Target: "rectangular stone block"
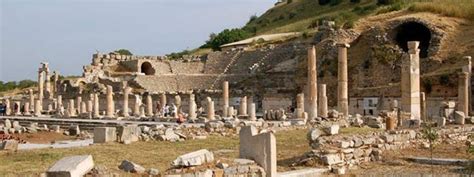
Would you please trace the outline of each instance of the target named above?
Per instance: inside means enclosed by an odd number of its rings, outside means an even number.
[[[56,162],[53,166],[48,169],[46,173],[48,177],[81,177],[88,173],[94,166],[94,164],[93,159],[91,155],[84,155],[80,156],[73,156],[65,157]]]
[[[275,136],[271,132],[259,134],[257,130],[254,126],[247,126],[241,128],[239,136],[240,140],[239,155],[240,158],[245,158],[255,160],[256,163],[263,167],[266,173],[266,177],[273,177],[277,176],[277,170],[276,147],[276,141]]]
[[[129,144],[129,143],[138,141],[139,140],[139,136],[141,133],[141,132],[140,128],[136,125],[128,125],[124,126],[118,127],[118,141],[125,144]]]
[[[7,140],[3,141],[0,145],[2,146],[0,146],[0,150],[12,150],[14,151],[18,149],[18,141],[14,140]]]
[[[94,129],[94,134],[93,143],[101,143],[112,142],[117,140],[116,128],[114,127],[97,127],[95,128]]]

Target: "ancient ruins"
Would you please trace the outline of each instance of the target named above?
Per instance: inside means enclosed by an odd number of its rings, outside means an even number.
[[[19,94],[2,97],[0,102],[6,105],[5,115],[0,117],[0,149],[8,151],[35,149],[15,134],[52,132],[83,138],[75,142],[41,145],[41,148],[99,147],[117,143],[121,146],[150,141],[166,141],[170,143],[189,141],[201,141],[214,136],[238,139],[238,158],[221,160],[216,150],[202,149],[178,156],[172,161],[170,169],[148,169],[125,158],[116,169],[129,173],[169,176],[263,176],[267,177],[314,176],[331,173],[344,174],[363,163],[382,162],[387,151],[406,149],[415,144],[431,148],[424,135],[425,127],[435,128],[441,142],[474,144],[468,137],[474,133],[474,118],[472,114],[472,63],[470,55],[456,58],[449,69],[443,68],[448,64],[436,61],[443,57],[438,55],[441,39],[438,28],[426,20],[406,17],[387,22],[386,26],[395,33],[406,24],[417,23],[432,31],[431,46],[425,46],[427,41],[387,39],[377,39],[385,33],[374,27],[359,34],[333,28],[328,21],[319,28],[314,38],[303,42],[290,42],[267,45],[256,49],[227,45],[223,51],[215,51],[199,56],[187,56],[178,60],[172,60],[164,56],[141,56],[99,52],[92,54],[91,63],[83,67],[82,76],[75,78],[62,78],[57,71],[52,71],[47,61],[39,63],[37,88],[30,88]],[[43,172],[48,176],[80,176],[88,174],[98,174],[93,155],[83,155],[64,157]],[[280,162],[275,131],[304,130],[310,149],[302,157]],[[367,60],[361,56],[363,42],[369,43],[367,38],[376,38],[375,46],[392,45],[397,53],[390,69],[387,64],[379,67],[366,63],[379,58],[374,57]],[[444,82],[455,83],[449,87],[431,83],[441,75],[448,77]],[[281,163],[289,163],[294,166],[281,169],[276,167]],[[356,132],[369,128],[369,133],[341,133],[350,130]],[[299,168],[315,159],[314,164]]]

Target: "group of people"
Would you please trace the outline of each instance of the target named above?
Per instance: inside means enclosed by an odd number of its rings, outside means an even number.
[[[167,117],[171,116],[172,117],[178,117],[177,122],[178,123],[183,123],[186,121],[184,113],[179,110],[181,108],[179,108],[174,104],[167,104],[163,106],[162,105],[158,103],[156,109],[160,116]]]
[[[6,115],[7,105],[4,103],[0,103],[0,114],[1,116],[5,116]]]

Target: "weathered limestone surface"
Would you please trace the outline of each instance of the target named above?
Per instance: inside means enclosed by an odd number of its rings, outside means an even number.
[[[123,91],[123,106],[122,108],[123,112],[123,116],[125,117],[129,117],[129,94],[130,94],[132,89],[129,87],[125,87]]]
[[[258,134],[258,130],[252,126],[247,126],[242,128],[239,135],[240,139],[239,158],[245,158],[255,160],[256,163],[263,167],[266,172],[266,177],[273,177],[277,176],[276,141],[275,136],[270,132],[266,133]]]
[[[125,125],[127,126],[122,126],[118,127],[118,141],[125,144],[129,144],[133,142],[135,142],[139,140],[139,136],[141,133],[141,132],[140,128],[136,125]]]
[[[81,177],[83,176],[91,170],[94,166],[94,164],[93,159],[91,155],[83,155],[81,156],[73,156],[65,157],[56,162],[53,166],[48,169],[46,173],[48,177]]]
[[[213,153],[205,149],[202,149],[197,151],[185,154],[180,156],[172,162],[172,165],[176,167],[185,167],[196,166],[201,165],[206,163],[210,163],[214,161],[214,157]]]
[[[197,112],[196,114],[197,106],[195,100],[195,96],[194,94],[190,94],[189,97],[189,118],[192,119],[196,119],[197,117]]]
[[[207,116],[208,120],[215,120],[215,116],[214,103],[210,97],[207,97]]]
[[[257,119],[256,114],[256,107],[255,103],[251,103],[250,105],[249,112],[249,118],[250,116],[249,120],[254,121]]]
[[[469,111],[469,82],[469,73],[465,72],[461,72],[459,76],[458,93],[458,111],[460,111],[464,113],[466,115],[468,115]]]
[[[29,109],[32,110],[34,109],[35,100],[34,93],[33,89],[30,89],[28,90],[29,94],[29,105],[30,105]]]
[[[420,50],[418,48],[419,42],[415,41],[411,41],[407,43],[409,48],[408,55],[402,60],[401,79],[401,90],[402,94],[401,105],[402,111],[411,113],[411,118],[416,119],[421,119],[420,94],[420,77],[419,58],[419,54]]]
[[[338,111],[342,113],[346,118],[349,114],[348,97],[348,75],[347,54],[347,49],[350,47],[349,44],[338,44],[338,95],[337,93],[338,99]]]
[[[18,148],[18,141],[14,140],[6,140],[2,142],[1,142],[0,146],[0,150],[7,150],[16,151]]]
[[[117,136],[116,129],[115,127],[95,127],[93,132],[94,136],[93,139],[93,143],[101,143],[112,142],[117,140]]]
[[[320,117],[324,117],[324,118],[328,117],[328,99],[326,93],[326,84],[319,84],[318,95],[318,112]]]
[[[153,102],[151,94],[147,94],[146,99],[146,115],[150,117],[152,117],[154,115],[153,112]]]
[[[295,118],[303,118],[304,116],[304,94],[302,93],[298,94],[297,93],[296,100],[296,106],[297,106],[295,110]]]
[[[317,78],[316,57],[316,51],[315,46],[312,46],[308,51],[308,79],[307,83],[309,88],[308,103],[309,103],[307,111],[310,119],[316,118],[318,115],[318,107],[317,102],[318,104],[317,91]]]
[[[93,115],[94,118],[98,118],[100,117],[99,108],[99,98],[98,93],[94,93],[93,96],[94,94],[94,100]]]
[[[41,102],[40,100],[36,100],[34,114],[36,116],[41,116],[41,104],[40,106]]]
[[[138,117],[139,115],[140,117],[141,113],[140,107],[142,103],[142,100],[140,95],[134,95],[135,97],[135,102],[134,106],[133,115]]]

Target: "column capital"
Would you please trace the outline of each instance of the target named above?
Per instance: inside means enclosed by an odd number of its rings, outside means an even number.
[[[347,43],[337,43],[336,45],[337,47],[350,48],[350,45]]]

